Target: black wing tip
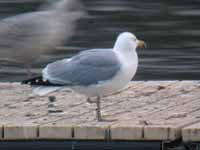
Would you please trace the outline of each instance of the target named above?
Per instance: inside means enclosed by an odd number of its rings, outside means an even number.
[[[30,79],[24,80],[20,83],[22,84],[35,85],[39,85],[43,83],[44,82],[42,77],[40,76],[38,77],[37,77]]]
[[[35,86],[33,85],[38,86],[64,86],[59,84],[54,84],[47,80],[44,80],[42,76],[38,76],[40,77],[37,77],[30,79],[25,80],[21,82],[21,84],[25,84]]]

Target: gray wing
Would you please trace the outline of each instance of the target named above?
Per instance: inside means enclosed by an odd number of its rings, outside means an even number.
[[[20,15],[19,15],[1,20],[0,23],[0,44],[1,50],[3,49],[10,50],[12,49],[19,50],[23,49],[30,50],[49,48],[49,45],[54,45],[50,42],[48,43],[51,32],[51,29],[49,25],[51,24],[51,18],[50,20],[51,13],[46,11],[42,12],[43,11],[39,12],[28,13]],[[54,41],[53,42],[55,45]]]
[[[40,11],[22,14],[7,18],[0,21],[0,49],[11,49],[18,50],[24,49],[32,51],[53,49],[60,44],[71,37],[74,33],[74,31],[76,24],[75,22],[82,17],[84,13],[83,9],[77,7],[82,4],[76,0],[63,0],[52,2],[52,7],[48,7],[44,10],[40,10]]]
[[[15,47],[26,40],[34,36],[31,34],[33,34],[37,27],[36,26],[36,21],[32,20],[34,19],[36,14],[34,13],[28,13],[30,14],[19,15],[1,20],[0,25],[0,44],[1,48],[11,48]]]
[[[118,58],[114,52],[109,49],[106,50],[102,49],[100,50],[91,50],[82,52],[79,54],[73,57],[70,61],[66,59],[50,64],[43,70],[43,77],[51,82],[55,84],[80,85],[82,85],[87,86],[108,80],[112,78],[117,74],[120,69],[121,64],[118,60]]]
[[[56,16],[50,11],[40,11],[42,12],[26,13],[28,14],[19,15],[5,19],[0,21],[0,51],[5,52],[11,55],[6,55],[16,58],[16,56],[23,56],[19,58],[19,59],[23,60],[25,55],[27,60],[30,57],[29,61],[38,57],[38,55],[47,51],[53,50],[58,46],[62,45],[64,41],[69,39],[74,33],[74,28],[75,24],[70,18],[71,16],[64,18],[57,18],[60,16]]]
[[[41,54],[48,50],[52,50],[54,47],[52,46],[56,46],[56,42],[53,41],[55,40],[51,40],[51,34],[50,30],[48,26],[49,25],[46,19],[48,18],[49,14],[48,12],[35,12],[33,13],[28,13],[4,19],[0,21],[0,58],[4,58],[13,59],[20,62],[31,63]]]
[[[52,5],[53,6],[36,12],[22,14],[7,18],[0,21],[0,58],[11,58],[21,62],[26,62],[30,63],[34,60],[41,54],[47,51],[55,50],[56,47],[61,45],[73,35],[76,25],[76,21],[85,15],[83,10],[76,7],[80,3],[76,0],[62,0],[60,1],[53,1]]]

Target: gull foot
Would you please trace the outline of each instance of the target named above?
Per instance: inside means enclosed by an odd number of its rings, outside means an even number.
[[[99,118],[99,121],[97,117],[97,121],[100,122],[115,122],[119,120],[117,119],[111,119]]]

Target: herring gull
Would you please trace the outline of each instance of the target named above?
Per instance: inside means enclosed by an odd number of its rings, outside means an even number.
[[[96,103],[97,107],[96,112],[97,120],[100,121],[102,120],[100,108],[100,100],[101,98],[112,94],[119,91],[131,81],[135,74],[137,69],[138,63],[138,58],[136,50],[137,47],[145,47],[145,43],[137,39],[135,35],[129,32],[124,32],[119,35],[114,45],[113,49],[93,49],[84,51],[75,56],[70,59],[65,59],[54,62],[49,64],[43,69],[41,77],[37,77],[32,79],[23,81],[23,84],[37,85],[40,86],[33,90],[33,95],[42,96],[54,91],[59,90],[67,86],[71,88],[75,91],[88,97],[87,101],[90,103]],[[92,100],[92,98],[96,98],[96,101]]]
[[[61,0],[54,2],[49,5],[46,4],[37,11],[28,13],[21,14],[3,19],[0,22],[0,58],[4,60],[9,60],[12,62],[17,62],[25,65],[27,69],[27,73],[30,78],[31,75],[31,66],[34,61],[42,54],[51,50],[54,50],[57,46],[61,46],[65,40],[69,39],[74,33],[75,28],[77,20],[84,16],[85,12],[84,13],[83,5],[77,0]]]

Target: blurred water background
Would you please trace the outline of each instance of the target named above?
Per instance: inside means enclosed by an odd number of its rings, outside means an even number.
[[[138,39],[142,39],[146,41],[148,48],[138,50],[139,56],[139,68],[135,80],[180,80],[187,79],[189,80],[200,79],[200,0],[176,0],[172,1],[166,0],[82,0],[90,16],[79,21],[79,24],[75,35],[68,41],[64,47],[60,47],[53,53],[46,54],[42,56],[34,63],[33,68],[34,75],[38,75],[43,67],[48,63],[63,58],[70,57],[80,51],[90,48],[107,48],[112,47],[118,34],[125,31],[133,32],[137,35]],[[0,0],[0,18],[3,18],[26,12],[35,11],[44,0]],[[0,81],[19,81],[26,78],[26,71],[23,65],[8,63],[4,61],[0,61]]]

